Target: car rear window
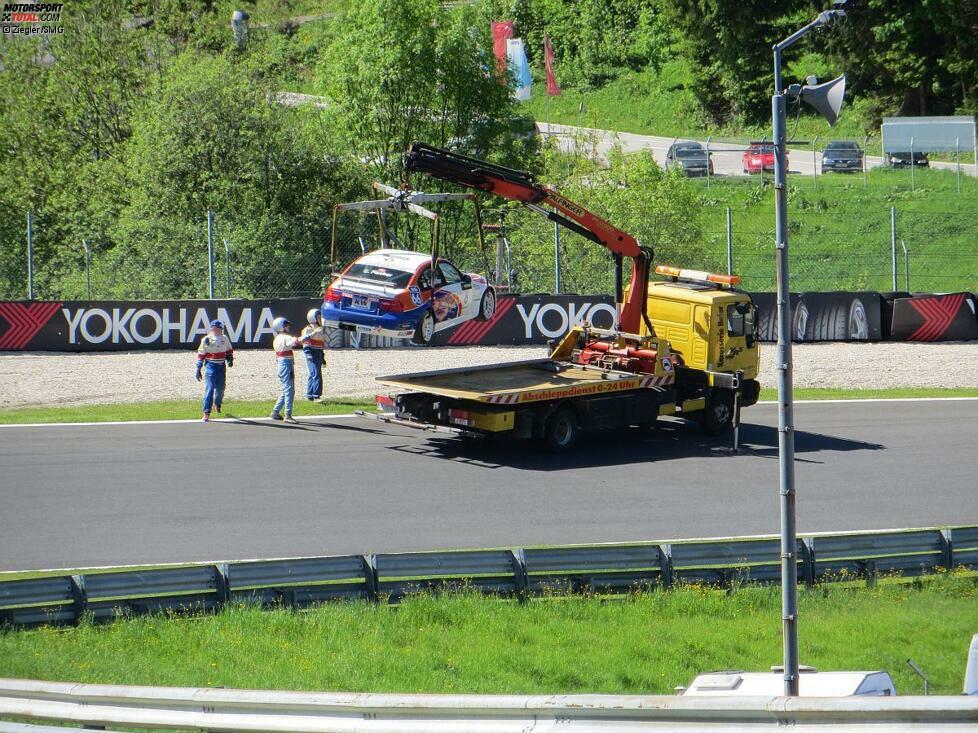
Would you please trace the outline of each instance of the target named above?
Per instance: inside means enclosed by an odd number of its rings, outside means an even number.
[[[749,152],[753,154],[774,154],[774,146],[750,146]]]
[[[827,145],[827,149],[836,150],[844,150],[857,152],[859,150],[858,146],[854,143],[848,142],[831,142]]]
[[[684,147],[682,148],[677,148],[676,153],[678,157],[704,157],[706,153],[702,147]]]
[[[383,284],[391,287],[400,288],[406,287],[414,273],[386,266],[361,263],[355,263],[343,276],[358,278]]]

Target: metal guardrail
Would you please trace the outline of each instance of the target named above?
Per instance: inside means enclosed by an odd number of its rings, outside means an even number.
[[[276,731],[280,733],[360,733],[438,733],[442,732],[523,733],[569,729],[579,731],[739,731],[793,727],[822,730],[941,731],[948,733],[974,731],[978,722],[978,697],[855,697],[839,698],[623,696],[582,695],[530,696],[411,695],[255,691],[200,688],[166,688],[93,685],[0,679],[0,717],[79,724],[92,728],[145,728],[217,731]],[[0,733],[57,733],[68,729],[0,721]]]
[[[535,595],[580,593],[620,593],[681,583],[703,583],[725,586],[746,582],[771,583],[780,581],[780,544],[776,536],[681,541],[343,556],[255,561],[145,569],[127,569],[0,582],[0,623],[22,626],[76,622],[87,615],[99,620],[134,614],[186,611],[213,611],[227,604],[254,603],[266,606],[304,607],[321,602],[341,599],[396,600],[420,591],[464,587],[495,595],[524,599]],[[807,584],[864,578],[871,583],[879,574],[922,575],[963,566],[978,570],[978,526],[805,535],[798,542],[799,577]]]

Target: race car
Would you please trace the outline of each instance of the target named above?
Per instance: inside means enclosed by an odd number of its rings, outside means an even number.
[[[432,278],[431,256],[424,253],[393,249],[378,249],[363,255],[347,267],[325,290],[321,316],[325,326],[371,334],[411,340],[418,344],[428,344],[436,333],[473,319],[490,320],[496,310],[496,293],[483,275],[463,273],[448,260],[439,259]]]

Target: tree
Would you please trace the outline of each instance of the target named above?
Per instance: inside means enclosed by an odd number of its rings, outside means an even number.
[[[353,153],[365,160],[378,176],[395,181],[401,178],[401,156],[414,139],[513,164],[525,161],[532,152],[535,141],[512,134],[517,111],[504,80],[499,80],[489,49],[488,27],[476,28],[472,7],[445,8],[436,0],[368,0],[349,9],[336,18],[336,30],[319,66],[319,82],[332,103],[334,117]]]

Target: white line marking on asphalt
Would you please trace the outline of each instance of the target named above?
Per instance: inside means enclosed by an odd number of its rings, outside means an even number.
[[[64,422],[12,424],[0,424],[0,428],[71,427],[100,426],[160,425],[203,423],[201,419],[176,419],[174,420],[159,420],[84,422]],[[208,422],[217,423],[273,422],[270,417],[229,417],[225,418],[213,418]],[[297,420],[300,425],[304,421],[316,421],[353,418],[358,416],[352,413],[346,414],[300,416]]]
[[[977,401],[978,397],[959,396],[961,397],[913,397],[891,398],[877,398],[823,399],[794,400],[794,404],[830,404],[863,403],[914,402],[970,401]],[[779,402],[775,400],[757,401],[756,405],[773,405]]]

